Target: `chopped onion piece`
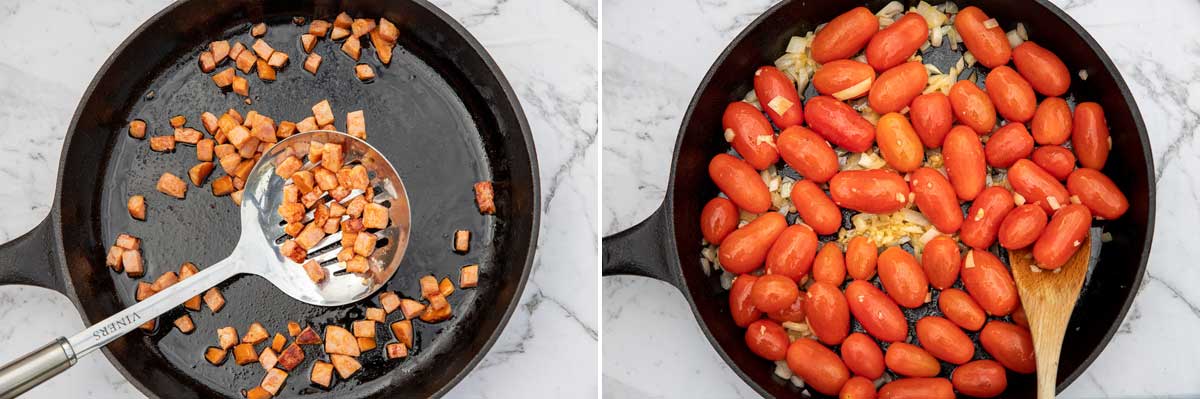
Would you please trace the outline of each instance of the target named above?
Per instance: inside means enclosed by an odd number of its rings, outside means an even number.
[[[983,26],[987,29],[992,29],[998,27],[999,27],[998,21],[994,18],[990,18],[990,19],[983,21]]]
[[[858,97],[868,92],[873,84],[873,77],[861,81],[858,83],[833,94],[833,97],[839,100],[845,100]]]

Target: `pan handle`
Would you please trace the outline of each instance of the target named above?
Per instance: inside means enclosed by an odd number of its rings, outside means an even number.
[[[669,217],[664,203],[649,217],[636,225],[625,230],[603,238],[602,276],[619,275],[634,275],[652,278],[680,287],[680,278],[671,268],[669,249]]]
[[[6,243],[0,245],[0,286],[17,284],[37,286],[63,292],[64,283],[61,274],[61,269],[55,264],[53,246],[56,241],[53,236],[51,216],[47,217],[30,231]]]

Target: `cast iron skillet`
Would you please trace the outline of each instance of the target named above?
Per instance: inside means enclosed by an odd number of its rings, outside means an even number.
[[[802,34],[863,2],[851,0],[814,2],[790,0],[774,6],[744,29],[717,59],[701,83],[683,119],[676,146],[665,202],[650,218],[629,229],[603,239],[604,275],[627,274],[645,276],[668,282],[681,289],[713,347],[746,382],[764,396],[795,396],[797,389],[772,374],[775,365],[754,355],[744,343],[744,329],[736,327],[729,314],[727,292],[721,288],[717,274],[706,276],[700,266],[701,236],[699,222],[702,206],[719,192],[708,176],[707,164],[714,155],[730,150],[722,137],[721,115],[728,102],[740,100],[752,87],[753,71],[760,66],[769,65],[782,54],[790,36]],[[1130,199],[1130,209],[1123,217],[1104,226],[1114,239],[1104,244],[1099,260],[1087,282],[1067,330],[1060,363],[1058,389],[1064,389],[1096,358],[1119,326],[1139,287],[1150,251],[1154,212],[1154,168],[1145,127],[1132,96],[1114,65],[1088,33],[1062,11],[1045,0],[1007,1],[959,2],[960,7],[976,4],[1010,30],[1018,22],[1026,23],[1031,39],[1059,55],[1073,72],[1085,68],[1090,76],[1083,82],[1076,76],[1069,95],[1082,101],[1097,101],[1103,106],[1112,133],[1113,149],[1104,170]],[[1034,397],[1035,377],[1009,373],[1009,387],[1002,398]],[[910,321],[936,312],[936,296],[930,306],[905,312]],[[876,12],[888,1],[878,0],[865,4]],[[951,368],[944,364],[942,376],[947,377]],[[916,342],[911,330],[909,342]]]
[[[144,140],[131,139],[126,132],[127,121],[137,117],[148,121],[148,135],[170,134],[169,116],[186,114],[190,126],[200,129],[199,112],[255,109],[278,120],[298,121],[311,113],[310,106],[328,97],[342,130],[346,112],[365,109],[369,142],[381,150],[401,173],[410,194],[413,233],[406,259],[387,288],[408,297],[418,296],[418,277],[429,273],[457,281],[461,265],[481,264],[480,287],[456,291],[449,299],[455,312],[452,320],[434,325],[417,322],[414,352],[405,360],[387,361],[379,349],[360,357],[365,366],[358,374],[326,391],[307,382],[312,359],[324,357],[319,346],[305,346],[306,363],[293,372],[279,396],[396,397],[431,397],[443,395],[488,352],[515,307],[530,269],[537,237],[540,201],[536,161],[531,134],[515,95],[495,63],[465,29],[426,1],[184,1],[171,5],[136,30],[104,64],[85,93],[66,135],[57,190],[49,216],[30,232],[0,247],[0,284],[29,284],[53,289],[69,297],[89,325],[133,303],[136,280],[111,271],[104,266],[105,250],[120,232],[142,237],[147,281],[190,260],[202,268],[227,256],[238,240],[238,208],[226,197],[212,197],[209,186],[190,188],[185,201],[172,199],[154,191],[155,179],[165,171],[181,176],[196,162],[193,146],[180,146],[174,154],[152,153]],[[260,366],[239,367],[230,360],[216,368],[203,361],[202,350],[216,343],[215,329],[231,324],[241,332],[256,320],[272,332],[285,331],[288,319],[315,326],[361,319],[367,306],[379,306],[375,298],[347,306],[327,308],[311,306],[292,299],[257,277],[241,276],[219,286],[229,304],[218,313],[190,312],[197,329],[187,336],[170,326],[183,310],[163,316],[155,333],[134,332],[112,343],[104,351],[118,370],[147,396],[176,398],[241,397],[240,391],[258,385],[265,373]],[[354,62],[326,37],[315,48],[325,59],[315,77],[302,69],[303,55],[298,38],[308,28],[291,23],[294,16],[331,20],[342,9],[357,17],[388,17],[402,32],[391,65],[384,67],[365,43],[361,61],[373,65],[379,77],[367,85],[354,78]],[[271,25],[264,40],[292,57],[271,84],[249,76],[252,106],[233,93],[222,93],[197,66],[197,55],[212,40],[229,37],[250,46],[249,24],[261,20]],[[478,180],[495,180],[497,215],[481,216],[475,208],[471,185]],[[148,203],[147,222],[132,221],[123,205],[131,194],[145,194]],[[450,251],[450,235],[458,228],[474,232],[471,252],[463,257]],[[379,346],[394,340],[388,327],[378,326]],[[402,318],[397,311],[388,317],[389,323]]]

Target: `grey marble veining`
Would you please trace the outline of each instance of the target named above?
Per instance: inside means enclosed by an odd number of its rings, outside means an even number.
[[[1197,131],[1200,127],[1200,27],[1193,21],[1200,12],[1200,3],[1187,0],[1124,2],[1113,0],[1053,0],[1095,37],[1116,64],[1132,90],[1150,133],[1157,176],[1158,214],[1150,266],[1138,296],[1115,337],[1090,368],[1064,392],[1064,397],[1135,397],[1158,396],[1200,397],[1200,346],[1194,342],[1200,334],[1200,269],[1193,266],[1200,253],[1195,241],[1200,231],[1200,175],[1191,169],[1199,165]],[[656,209],[662,200],[677,128],[694,90],[716,56],[741,29],[775,1],[769,0],[743,1],[714,0],[641,2],[633,0],[611,0],[604,2],[603,35],[604,166],[602,224],[605,234],[611,234],[638,223]],[[682,295],[668,284],[637,277],[603,278],[603,384],[606,397],[752,397],[755,393],[725,365],[701,333]],[[1036,40],[1036,27],[1029,28]]]
[[[543,220],[534,269],[519,306],[498,341],[476,369],[450,393],[449,397],[589,397],[597,395],[598,334],[597,293],[595,272],[597,185],[597,4],[591,0],[439,0],[433,2],[464,25],[487,48],[517,92],[533,130],[543,183]],[[31,2],[0,0],[0,51],[7,56],[0,60],[0,156],[7,161],[0,164],[0,242],[7,241],[27,231],[46,216],[52,197],[62,140],[74,109],[88,83],[112,50],[143,21],[170,1],[103,1],[61,0]],[[0,290],[0,361],[7,361],[59,336],[72,334],[84,326],[71,303],[59,294],[39,288],[11,286]],[[132,398],[143,397],[99,354],[87,357],[57,379],[30,392],[29,398]]]

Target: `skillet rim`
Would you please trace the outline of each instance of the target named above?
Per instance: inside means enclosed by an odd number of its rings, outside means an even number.
[[[735,48],[753,31],[757,30],[774,14],[787,7],[803,7],[803,0],[783,0],[765,10],[737,34],[716,58],[700,82],[681,121],[676,140],[666,194],[661,207],[648,220],[657,217],[658,211],[667,211],[662,217],[668,231],[667,240],[668,261],[675,263],[669,272],[676,277],[676,285],[687,299],[697,323],[712,347],[725,362],[731,370],[759,394],[765,397],[773,397],[768,391],[754,380],[736,364],[716,339],[703,318],[691,293],[691,288],[683,274],[675,222],[675,192],[679,161],[687,130],[701,98],[721,66],[725,64]],[[1066,375],[1056,387],[1056,392],[1061,392],[1085,371],[1103,351],[1123,322],[1139,291],[1145,274],[1153,240],[1156,209],[1156,183],[1153,153],[1144,121],[1132,93],[1116,66],[1096,40],[1076,21],[1064,11],[1047,0],[1031,0],[1034,5],[1040,6],[1066,24],[1097,56],[1106,73],[1112,77],[1126,106],[1130,109],[1146,164],[1146,173],[1148,204],[1147,208],[1146,237],[1143,243],[1136,274],[1115,321],[1104,333],[1099,345],[1093,349],[1076,370]],[[779,30],[784,26],[761,28]]]
[[[511,109],[500,110],[514,114],[525,147],[528,151],[532,198],[531,207],[531,228],[528,247],[525,252],[525,261],[512,299],[504,310],[498,324],[480,350],[472,355],[472,359],[439,389],[433,393],[432,398],[442,397],[466,377],[490,351],[505,329],[512,315],[520,303],[533,266],[541,225],[541,208],[542,196],[538,160],[531,129],[517,95],[506,77],[489,53],[467,29],[439,8],[425,0],[406,0],[426,10],[466,42],[473,53],[479,56],[483,64],[511,104]],[[109,74],[118,54],[124,52],[134,39],[143,35],[166,15],[185,4],[195,0],[176,0],[145,20],[111,51],[82,94],[65,135],[56,177],[56,186],[51,209],[46,218],[50,223],[53,253],[52,259],[60,273],[61,293],[71,301],[85,326],[90,324],[71,276],[64,248],[62,217],[63,180],[68,162],[69,151],[85,106],[93,96],[97,85]],[[161,398],[157,394],[146,387],[139,379],[133,378],[125,364],[105,346],[101,350],[114,368],[118,370],[124,379],[149,398]],[[31,231],[40,229],[36,226]]]

